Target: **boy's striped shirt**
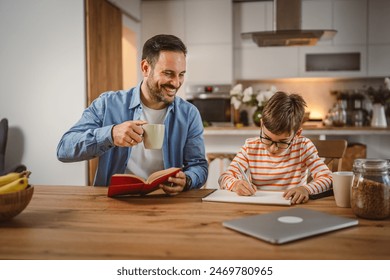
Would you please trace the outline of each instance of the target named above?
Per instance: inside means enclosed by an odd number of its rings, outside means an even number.
[[[268,152],[265,145],[261,142],[259,137],[247,139],[245,143],[228,168],[219,178],[219,184],[221,188],[231,190],[234,182],[241,178],[240,172],[236,166],[237,162],[246,171],[249,167],[249,172],[252,182],[258,189],[267,190],[284,190],[299,186],[303,186],[308,190],[309,194],[317,194],[330,189],[332,184],[332,174],[328,167],[324,164],[323,159],[319,158],[317,150],[312,142],[307,137],[299,136],[294,139],[289,148],[279,155],[273,155]],[[309,172],[313,179],[310,183],[307,183]]]

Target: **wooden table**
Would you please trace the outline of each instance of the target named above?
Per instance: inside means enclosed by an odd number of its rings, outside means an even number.
[[[249,259],[366,259],[390,259],[390,219],[380,221],[360,219],[358,226],[316,236],[282,245],[273,245],[225,228],[221,224],[225,220],[286,209],[286,206],[275,206],[202,202],[201,198],[211,190],[200,190],[184,193],[171,197],[159,193],[142,197],[132,197],[116,199],[106,197],[107,188],[101,187],[61,186],[35,186],[34,196],[28,206],[20,215],[5,223],[0,223],[0,259],[100,259],[104,260],[111,259],[234,259],[238,260]],[[342,216],[354,218],[351,208],[337,208],[333,197],[327,197],[291,207],[302,207]]]

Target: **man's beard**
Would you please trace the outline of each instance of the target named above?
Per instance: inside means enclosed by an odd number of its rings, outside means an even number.
[[[173,103],[174,99],[170,100],[167,99],[162,92],[162,91],[158,86],[157,84],[153,83],[155,81],[148,79],[146,83],[148,89],[151,97],[153,101],[159,102],[163,102],[164,104],[169,105],[172,103]],[[161,87],[165,87],[169,89],[177,89],[171,85],[167,84],[163,84],[165,85],[161,85]]]

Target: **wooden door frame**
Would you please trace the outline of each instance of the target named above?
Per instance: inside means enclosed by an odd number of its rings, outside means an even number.
[[[86,39],[87,91],[87,106],[102,93],[106,91],[122,89],[123,85],[122,66],[122,15],[121,10],[105,0],[85,0]],[[98,158],[88,161],[88,184],[92,186],[98,162]]]

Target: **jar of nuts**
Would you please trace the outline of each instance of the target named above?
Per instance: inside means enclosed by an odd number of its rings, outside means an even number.
[[[389,168],[390,162],[382,159],[355,159],[353,166],[353,170],[354,174],[352,186],[351,203],[352,210],[356,216],[369,219],[384,219],[390,216],[390,183]]]

